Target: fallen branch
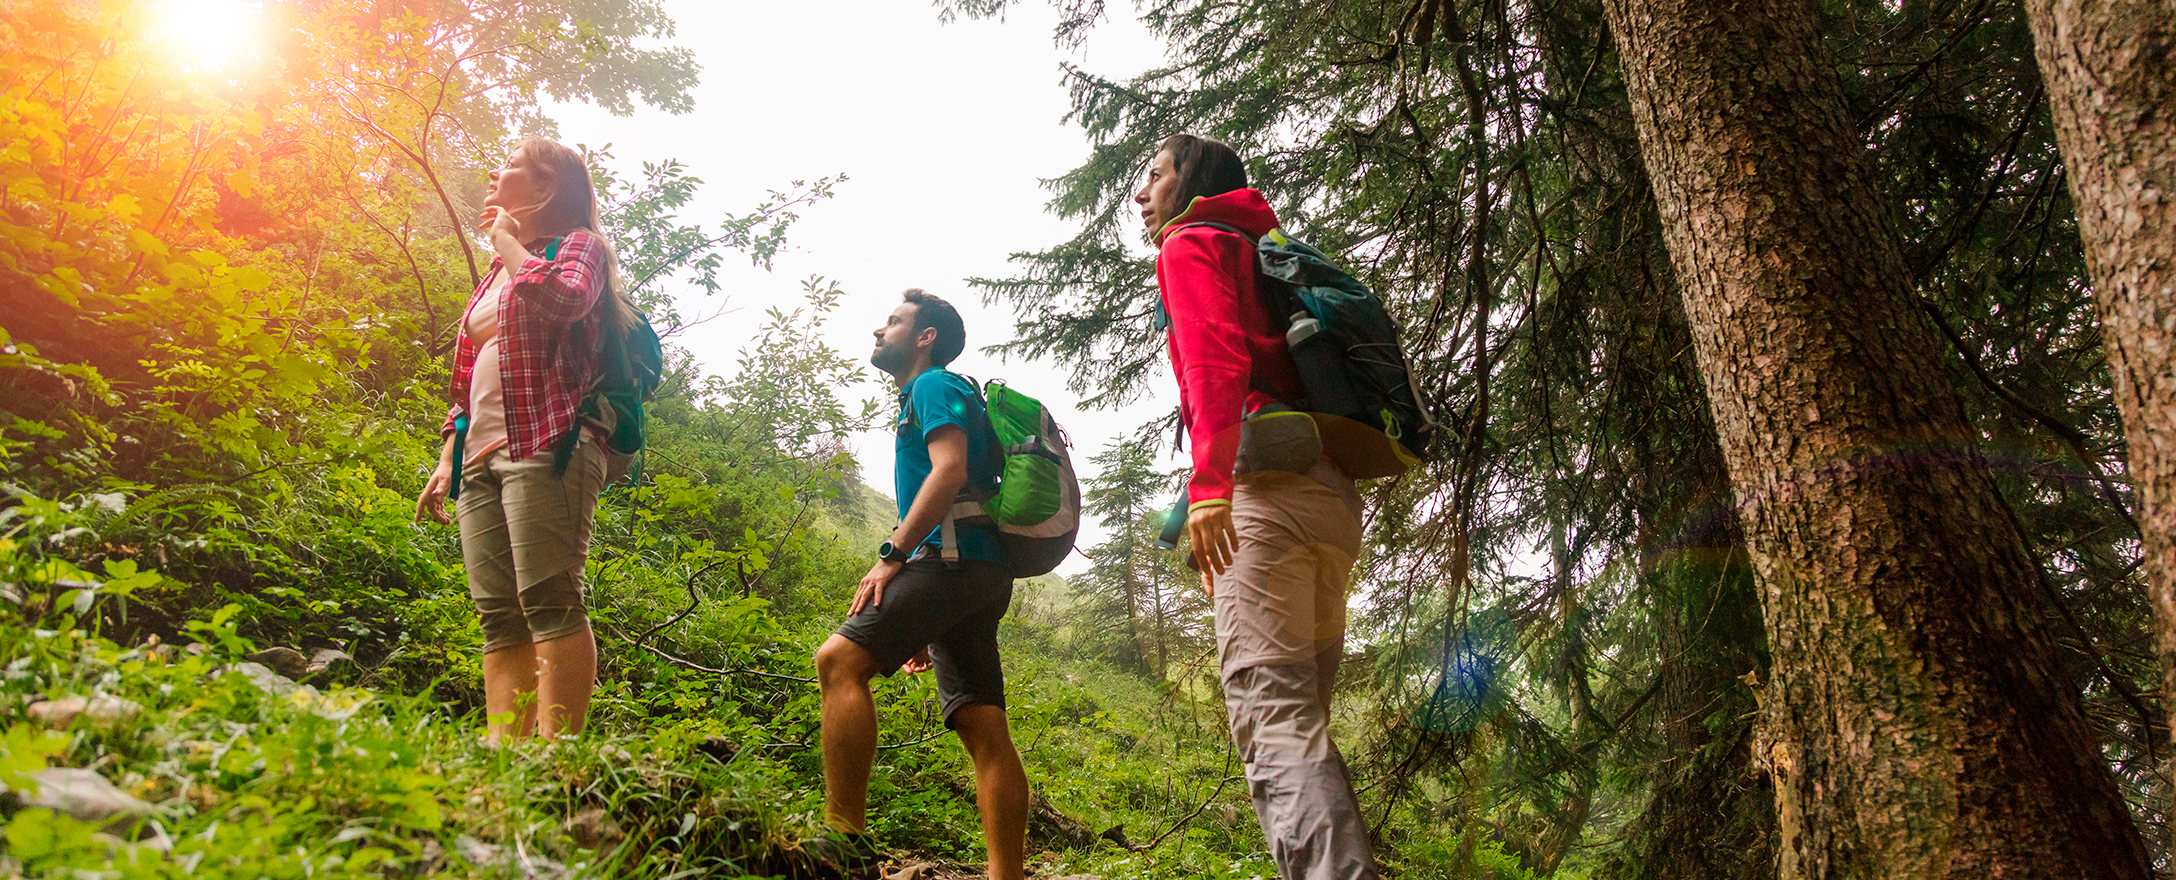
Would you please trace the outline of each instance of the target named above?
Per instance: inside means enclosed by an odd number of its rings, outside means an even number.
[[[701,576],[733,559],[720,559],[697,571],[688,578],[686,586],[689,597],[689,605],[668,619],[655,625],[631,641],[634,645],[641,646],[656,633],[685,619],[699,606],[700,599],[696,586]]]
[[[915,740],[887,745],[879,745],[877,750],[884,750],[895,749],[929,742],[951,731],[941,728],[929,735]],[[814,747],[811,743],[797,742],[779,742],[767,743],[760,747],[767,749],[806,749]]]
[[[1215,791],[1194,810],[1171,827],[1145,844],[1134,845],[1126,848],[1136,852],[1151,850],[1205,811],[1208,806],[1219,798],[1229,782],[1244,778],[1243,775],[1226,775],[1219,783]],[[1227,755],[1226,770],[1230,769],[1231,757]]]
[[[812,677],[803,677],[764,672],[760,670],[710,667],[672,655],[653,646],[637,643],[637,646],[672,664],[689,670],[719,675],[743,674],[779,680],[806,683],[813,683],[817,680]]]
[[[878,750],[885,750],[901,748],[930,742],[951,731],[941,726],[927,736],[915,740],[887,745],[879,745]]]

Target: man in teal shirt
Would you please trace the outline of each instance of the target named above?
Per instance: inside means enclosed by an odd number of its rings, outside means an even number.
[[[871,363],[897,380],[901,406],[895,445],[895,485],[901,520],[860,584],[844,624],[817,650],[828,823],[839,835],[818,843],[818,856],[852,876],[876,876],[877,851],[866,834],[867,789],[879,731],[868,681],[875,675],[936,669],[945,725],[958,733],[974,764],[990,880],[1023,879],[1028,788],[1007,721],[995,631],[1011,599],[1011,573],[994,529],[987,525],[945,522],[954,501],[986,498],[997,486],[1000,458],[983,403],[970,382],[942,368],[964,349],[964,326],[950,303],[917,289],[907,291],[876,336]]]

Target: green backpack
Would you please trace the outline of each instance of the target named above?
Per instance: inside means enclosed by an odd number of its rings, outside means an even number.
[[[956,522],[962,521],[995,527],[1014,576],[1024,578],[1049,573],[1072,551],[1079,530],[1081,494],[1068,451],[1071,442],[1042,403],[994,379],[983,386],[980,393],[1002,457],[998,490],[984,498],[964,497],[952,506],[941,528],[945,560],[957,560]]]

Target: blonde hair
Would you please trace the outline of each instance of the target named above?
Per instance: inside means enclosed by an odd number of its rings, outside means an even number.
[[[517,144],[513,152],[525,156],[552,178],[545,199],[531,210],[529,220],[535,229],[548,231],[575,230],[587,231],[597,239],[605,255],[605,292],[598,302],[604,318],[612,330],[626,330],[636,318],[638,311],[626,292],[615,249],[602,231],[601,217],[592,176],[581,154],[555,141],[540,137],[529,137]]]

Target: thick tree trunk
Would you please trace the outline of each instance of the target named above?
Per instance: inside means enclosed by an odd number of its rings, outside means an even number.
[[[2143,846],[2039,626],[2038,578],[1938,362],[1939,343],[1911,306],[1909,277],[1814,25],[1814,10],[1802,0],[1607,0],[1643,147],[1762,596],[1772,667],[1763,695],[1764,741],[1757,753],[1774,774],[1781,831],[1780,875],[1786,878],[2147,878]]]
[[[2103,338],[2127,437],[2129,475],[2137,491],[2138,513],[2166,694],[2176,693],[2176,5],[2164,0],[2030,0],[2026,4],[2061,149],[2103,325]]]

